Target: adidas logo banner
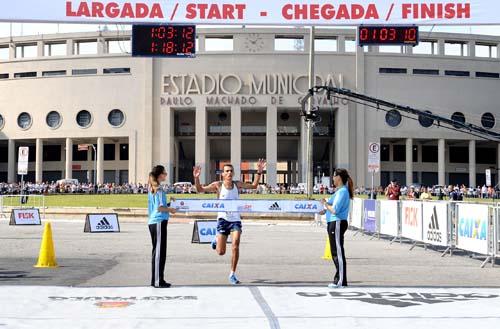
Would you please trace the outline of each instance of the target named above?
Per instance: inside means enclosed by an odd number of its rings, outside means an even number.
[[[273,211],[280,211],[282,210],[278,202],[274,202],[268,209],[268,210]]]
[[[116,214],[87,214],[85,222],[84,232],[89,233],[99,233],[116,232],[120,232],[120,228],[119,224],[118,215]]]
[[[430,202],[424,202],[422,211],[423,217],[423,241],[429,244],[441,246],[447,246],[448,240],[448,225],[447,220],[448,210],[448,206],[446,203]]]

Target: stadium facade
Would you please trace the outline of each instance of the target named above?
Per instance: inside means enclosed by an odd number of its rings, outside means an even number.
[[[267,158],[268,166],[262,181],[271,184],[304,182],[304,138],[299,102],[307,89],[309,30],[298,28],[213,28],[198,30],[198,56],[192,59],[167,59],[133,58],[126,52],[130,42],[130,32],[106,32],[26,36],[0,39],[0,181],[17,182],[17,147],[30,146],[29,181],[50,181],[63,178],[92,179],[94,172],[94,150],[78,151],[78,144],[94,144],[96,148],[96,176],[98,182],[145,182],[151,166],[160,162],[168,168],[171,182],[191,180],[192,165],[199,164],[204,168],[202,181],[215,179],[222,163],[232,162],[240,179],[251,180],[257,158]],[[419,108],[498,131],[500,116],[500,38],[478,35],[423,33],[419,47],[356,47],[355,30],[341,29],[317,29],[316,34],[316,84],[334,85],[383,99]],[[382,166],[375,178],[377,186],[396,178],[402,183],[483,185],[485,181],[485,170],[491,168],[494,182],[499,179],[500,149],[499,144],[433,125],[427,120],[412,120],[397,112],[378,111],[337,98],[328,100],[323,94],[314,97],[322,118],[314,133],[314,175],[327,176],[336,167],[349,168],[359,186],[369,186],[371,178],[367,172],[367,147],[370,142],[380,142],[382,146]]]

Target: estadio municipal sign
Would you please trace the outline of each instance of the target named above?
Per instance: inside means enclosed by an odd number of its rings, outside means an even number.
[[[31,21],[85,23],[175,23],[198,24],[233,24],[282,25],[294,26],[301,25],[360,25],[364,24],[433,25],[459,25],[496,24],[500,23],[498,15],[500,4],[497,0],[454,1],[450,0],[439,1],[433,0],[398,0],[388,1],[350,0],[340,1],[318,0],[314,1],[300,0],[295,1],[285,0],[263,1],[249,0],[231,1],[220,0],[192,1],[185,0],[171,1],[125,1],[121,0],[107,1],[50,0],[41,2],[37,0],[18,0],[14,1],[3,1],[0,7],[0,21]]]

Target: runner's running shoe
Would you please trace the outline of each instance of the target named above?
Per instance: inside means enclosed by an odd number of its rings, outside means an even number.
[[[229,276],[229,280],[231,284],[235,285],[240,284],[240,282],[237,278],[235,274],[233,274]]]

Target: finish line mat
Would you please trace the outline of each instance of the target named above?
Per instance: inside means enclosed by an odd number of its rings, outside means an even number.
[[[274,328],[369,328],[452,328],[457,329],[478,326],[485,328],[497,328],[500,321],[500,289],[444,288],[368,288],[361,287],[332,290],[326,288],[310,287],[180,287],[169,289],[157,289],[146,287],[92,288],[0,286],[0,328],[104,328]]]

